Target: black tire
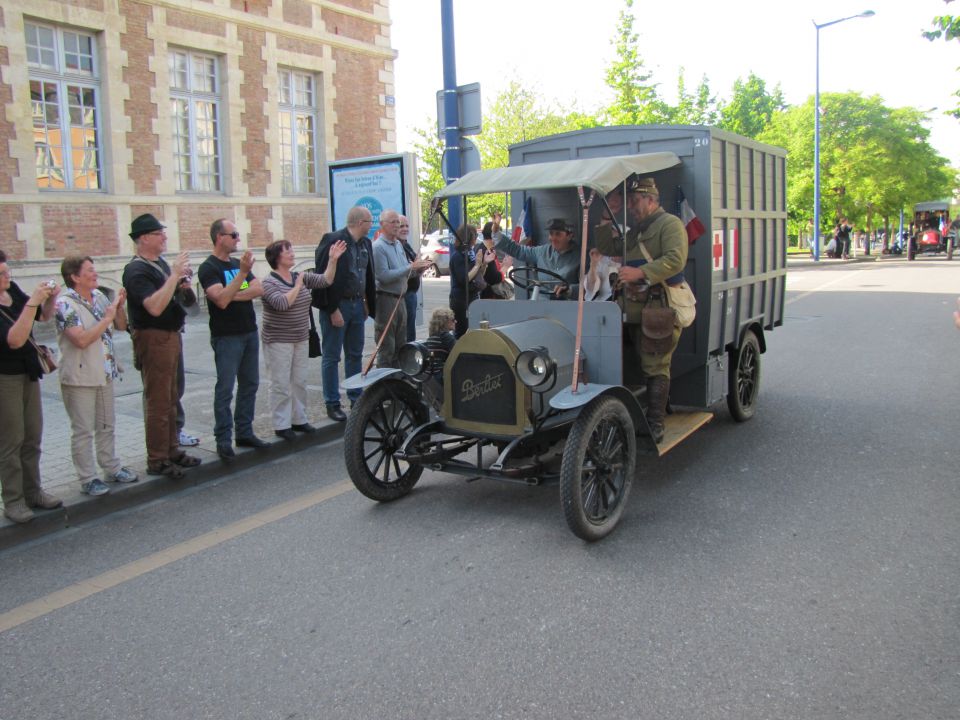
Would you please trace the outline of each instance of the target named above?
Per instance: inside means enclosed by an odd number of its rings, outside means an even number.
[[[624,510],[636,469],[636,441],[634,425],[630,413],[620,400],[612,397],[601,397],[594,400],[583,409],[573,424],[564,447],[560,477],[560,495],[564,514],[570,530],[581,539],[592,542],[603,538],[615,528]]]
[[[422,274],[422,277],[427,278],[436,278],[440,276],[440,271],[436,264],[432,264],[426,268]]]
[[[419,465],[412,465],[394,458],[394,454],[413,429],[429,419],[428,409],[423,405],[414,389],[404,382],[387,380],[365,390],[349,415],[344,432],[344,452],[347,471],[356,488],[367,497],[379,502],[393,501],[409,493],[420,478],[423,468]]]
[[[748,330],[744,335],[740,348],[730,352],[727,402],[730,413],[737,422],[744,422],[754,417],[759,392],[761,372],[760,347],[755,332]]]

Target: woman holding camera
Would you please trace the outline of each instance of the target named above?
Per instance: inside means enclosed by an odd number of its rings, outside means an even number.
[[[32,508],[52,509],[62,505],[62,501],[41,488],[39,465],[43,424],[39,379],[43,374],[37,348],[32,336],[33,323],[38,320],[46,321],[53,317],[59,287],[54,281],[41,282],[29,297],[12,281],[6,255],[0,250],[0,428],[0,483],[5,517],[17,523],[26,523],[33,519]]]

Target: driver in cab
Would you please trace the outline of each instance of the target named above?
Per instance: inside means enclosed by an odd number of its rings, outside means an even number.
[[[492,236],[495,242],[495,250],[511,256],[530,266],[538,268],[554,273],[563,279],[562,284],[549,276],[531,271],[530,280],[545,280],[555,285],[551,292],[553,299],[576,299],[579,287],[580,251],[578,243],[575,242],[572,227],[564,220],[560,218],[551,219],[547,227],[549,244],[530,247],[521,245],[509,239],[500,231],[499,217],[495,217]]]

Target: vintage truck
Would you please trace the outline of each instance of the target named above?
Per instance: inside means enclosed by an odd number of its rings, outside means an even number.
[[[518,291],[515,300],[478,300],[469,306],[470,328],[446,358],[438,358],[421,342],[402,348],[399,368],[370,369],[347,379],[346,386],[365,388],[345,427],[345,461],[351,479],[363,494],[382,503],[408,495],[426,468],[472,479],[479,477],[531,484],[559,483],[561,505],[570,530],[589,542],[606,536],[621,519],[637,469],[637,454],[660,456],[714,417],[710,408],[725,398],[731,415],[740,422],[751,418],[756,410],[767,334],[783,322],[786,273],[786,232],[785,151],[712,128],[700,126],[638,126],[585,130],[514,145],[509,168],[472,172],[439,192],[438,199],[452,201],[470,194],[513,193],[513,208],[529,198],[535,235],[549,217],[564,216],[575,222],[581,242],[581,279],[587,264],[587,247],[606,195],[634,175],[655,177],[665,209],[673,208],[681,190],[707,230],[690,247],[685,275],[696,295],[699,313],[693,325],[684,330],[672,364],[671,406],[662,443],[653,442],[645,417],[645,390],[624,385],[621,310],[615,302],[540,300],[557,280],[538,268],[515,271],[514,280],[533,294]]]

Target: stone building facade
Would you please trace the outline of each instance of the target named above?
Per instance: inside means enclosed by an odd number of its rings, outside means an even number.
[[[218,217],[230,217],[244,235],[243,247],[262,248],[277,238],[312,247],[329,227],[326,179],[327,161],[396,151],[393,93],[393,51],[390,46],[389,0],[11,0],[0,6],[0,245],[17,269],[17,278],[26,289],[32,276],[56,275],[64,254],[92,254],[109,288],[134,248],[127,235],[132,217],[150,211],[168,227],[168,251],[189,250],[198,260],[210,252],[209,224]]]

